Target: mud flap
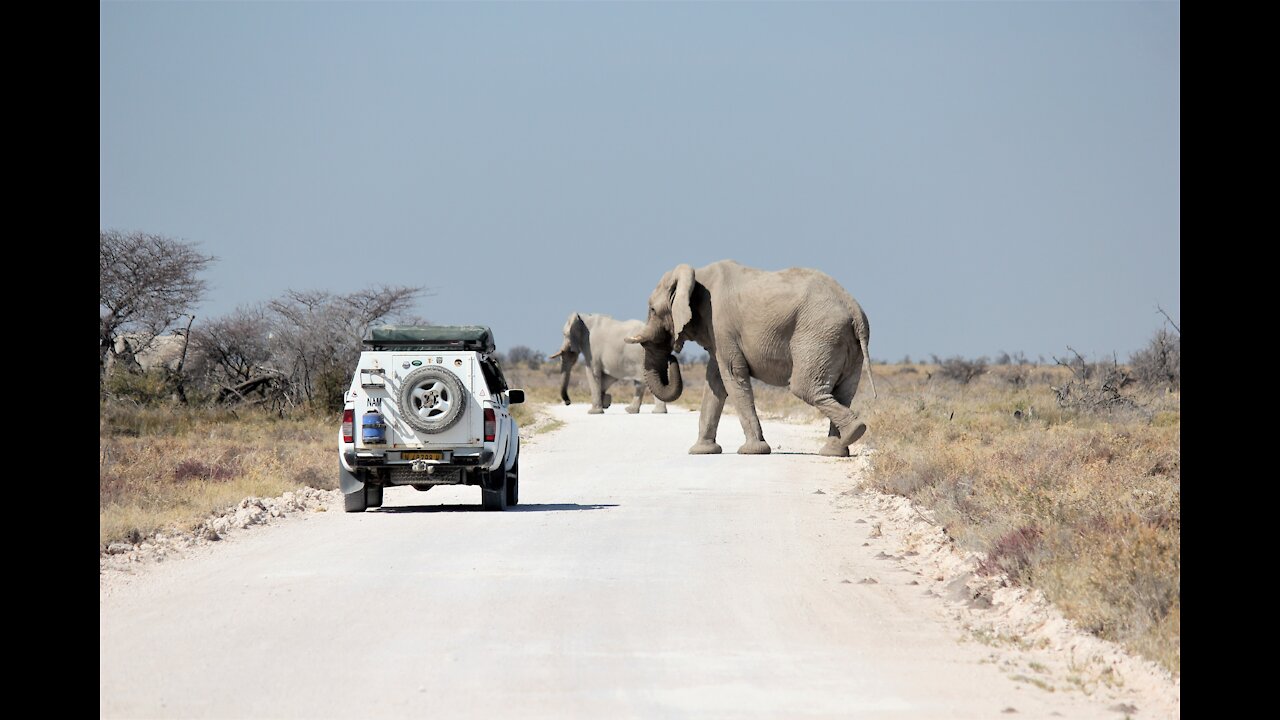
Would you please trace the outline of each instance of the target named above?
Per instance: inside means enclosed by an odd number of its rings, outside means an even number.
[[[505,469],[501,468],[500,469],[481,473],[481,485],[482,489],[493,491],[504,490],[505,488],[506,473]]]
[[[354,474],[346,469],[340,461],[339,466],[339,483],[341,490],[344,495],[353,493],[363,491],[365,483]]]

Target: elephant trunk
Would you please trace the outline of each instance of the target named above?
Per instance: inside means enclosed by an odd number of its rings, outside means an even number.
[[[560,396],[565,405],[571,405],[571,400],[568,392],[571,376],[571,371],[577,359],[577,353],[564,352],[561,356],[561,366],[562,380],[560,388]]]
[[[655,397],[663,402],[674,402],[681,396],[683,388],[681,369],[675,355],[669,353],[664,356],[657,352],[647,350],[644,375],[645,382]]]

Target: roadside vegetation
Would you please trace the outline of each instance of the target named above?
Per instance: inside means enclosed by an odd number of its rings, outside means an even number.
[[[273,497],[302,486],[329,489],[337,487],[334,450],[338,425],[336,419],[317,413],[300,412],[283,416],[261,409],[243,409],[237,412],[214,408],[194,408],[160,404],[145,406],[103,403],[101,410],[100,443],[100,541],[102,548],[119,541],[137,543],[169,528],[190,530],[212,514],[229,507],[250,496]]]
[[[113,542],[141,543],[158,532],[192,529],[217,512],[230,508],[247,496],[274,497],[303,486],[326,490],[337,488],[336,439],[341,415],[328,409],[326,400],[281,411],[262,404],[176,403],[169,395],[165,376],[159,371],[108,376],[110,387],[128,386],[129,395],[114,395],[100,401],[100,545],[103,550]],[[545,406],[558,400],[559,375],[553,370],[558,364],[548,363],[545,369],[515,373],[527,386],[527,402],[512,408],[524,438],[554,429],[558,423],[545,417]],[[509,377],[513,388],[522,386]]]
[[[1180,664],[1180,336],[1165,328],[1127,362],[1089,362],[1070,349],[1048,362],[1033,363],[1021,357],[953,358],[874,365],[878,399],[872,399],[865,377],[853,407],[870,426],[865,441],[874,449],[872,485],[883,492],[900,494],[931,510],[934,518],[960,546],[983,555],[978,572],[1007,575],[1010,583],[1039,589],[1084,630],[1123,645],[1178,674]],[[764,419],[821,420],[823,416],[782,388],[754,384],[758,414]],[[692,409],[699,407],[705,384],[702,368],[693,365],[684,371],[686,391],[677,404]]]
[[[961,546],[984,553],[979,572],[1007,575],[1012,583],[1037,588],[1085,630],[1120,643],[1177,673],[1180,669],[1180,393],[1176,388],[1124,386],[1119,403],[1103,378],[1086,383],[1069,367],[994,366],[967,384],[941,378],[935,365],[885,366],[886,391],[864,411],[875,449],[872,483],[880,490],[903,495],[934,511],[934,517]],[[1063,394],[1075,382],[1079,395]]]
[[[1088,361],[1072,350],[1048,363],[1005,354],[995,360],[956,358],[874,365],[879,398],[872,399],[865,378],[853,405],[871,428],[864,441],[875,450],[871,483],[882,491],[903,495],[933,511],[933,516],[960,545],[983,554],[979,572],[1005,575],[1013,583],[1039,589],[1080,626],[1156,661],[1176,674],[1180,669],[1180,330],[1171,322],[1125,363]],[[280,298],[198,323],[191,311],[205,289],[197,274],[215,260],[178,241],[153,235],[101,232],[100,459],[100,543],[139,542],[166,528],[188,529],[248,496],[274,496],[299,487],[336,488],[335,442],[344,391],[366,326],[382,321],[426,322],[406,314],[424,288],[380,287],[343,295],[319,291],[289,291]],[[559,402],[560,366],[527,347],[510,348],[502,364],[511,386],[526,389],[527,403],[512,408],[524,435],[555,428],[546,407]],[[763,419],[820,420],[823,416],[785,390],[755,383],[756,410]],[[690,353],[682,364],[686,391],[675,404],[696,411],[705,389],[705,355]],[[591,402],[582,369],[577,369],[568,388],[576,405]],[[631,383],[619,382],[610,389],[616,407],[633,398]]]

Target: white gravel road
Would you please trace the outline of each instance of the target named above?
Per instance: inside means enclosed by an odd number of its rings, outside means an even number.
[[[764,422],[774,455],[735,456],[743,437],[735,417],[724,417],[719,438],[728,455],[689,456],[698,415],[673,407],[668,415],[626,415],[620,406],[591,417],[582,404],[553,410],[567,425],[523,447],[521,505],[505,513],[481,512],[476,488],[389,489],[380,511],[315,513],[241,533],[182,557],[103,581],[100,597],[100,711],[103,718],[513,718],[970,718],[1015,717],[1124,718],[1113,696],[1043,689],[1063,682],[1010,668],[1010,653],[976,641],[943,611],[944,602],[920,573],[888,557],[896,551],[871,512],[848,494],[865,459],[818,457],[825,426]],[[1160,717],[1152,708],[1134,718]]]

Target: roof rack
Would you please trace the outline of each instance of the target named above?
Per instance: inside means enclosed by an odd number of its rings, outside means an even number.
[[[431,325],[383,325],[370,327],[361,343],[374,350],[402,349],[407,350],[468,350],[491,355],[495,350],[492,332],[488,327],[475,325],[459,326]]]

